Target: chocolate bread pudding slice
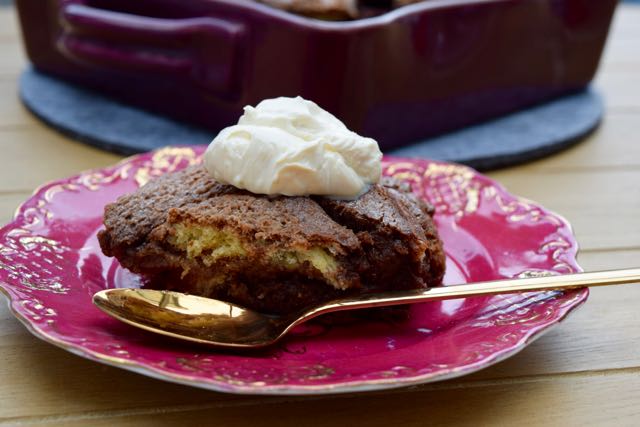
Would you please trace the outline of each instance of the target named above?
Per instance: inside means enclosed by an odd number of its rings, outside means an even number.
[[[98,236],[103,252],[118,259],[123,266],[145,278],[149,288],[176,290],[224,300],[264,312],[287,313],[334,299],[365,292],[419,288],[440,284],[444,271],[444,253],[431,218],[432,211],[426,204],[411,194],[408,188],[391,181],[383,181],[352,202],[320,197],[295,197],[258,195],[216,182],[202,166],[192,166],[180,172],[169,174],[151,181],[134,193],[123,196],[105,208],[104,228]]]

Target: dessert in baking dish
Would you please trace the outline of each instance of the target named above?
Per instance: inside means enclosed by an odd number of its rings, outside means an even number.
[[[282,9],[295,13],[314,17],[328,19],[343,19],[356,18],[358,15],[358,4],[357,0],[259,0],[260,2]]]
[[[425,0],[315,0],[255,0],[265,4],[299,14],[322,19],[336,20],[353,19],[360,18],[383,13],[393,8],[419,2]]]
[[[314,104],[301,99],[282,98],[263,102],[256,108],[248,107],[238,124],[222,131],[207,150],[204,163],[153,180],[134,193],[125,195],[105,208],[104,228],[98,235],[104,254],[117,258],[123,266],[145,277],[150,288],[177,290],[224,300],[265,312],[286,313],[338,298],[365,292],[423,288],[440,284],[445,264],[443,248],[432,219],[433,208],[411,193],[409,186],[388,178],[380,179],[380,153],[374,141],[351,132],[338,120]]]

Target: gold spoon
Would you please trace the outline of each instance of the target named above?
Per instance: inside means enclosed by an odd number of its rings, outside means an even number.
[[[93,303],[108,314],[126,323],[149,331],[184,340],[223,347],[246,348],[263,347],[275,343],[295,326],[322,314],[346,310],[387,306],[486,295],[538,291],[572,289],[595,286],[612,285],[640,282],[640,268],[632,269],[501,280],[432,288],[424,290],[399,291],[366,295],[333,301],[310,309],[284,316],[268,315],[222,301],[175,292],[140,289],[109,289],[95,293]]]

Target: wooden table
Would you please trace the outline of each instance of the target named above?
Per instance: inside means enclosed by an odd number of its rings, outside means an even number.
[[[114,425],[232,425],[363,425],[437,425],[451,423],[463,425],[515,424],[542,425],[638,425],[640,421],[640,286],[594,289],[587,305],[517,356],[481,372],[455,380],[384,392],[311,398],[233,396],[170,384],[80,358],[32,337],[4,306],[0,307],[0,426],[5,423],[109,426]],[[490,174],[513,192],[532,199],[567,217],[573,224],[581,246],[580,263],[587,270],[640,266],[640,24],[640,6],[620,6],[596,84],[606,96],[607,113],[601,128],[586,141],[554,157]],[[8,223],[16,206],[39,184],[90,168],[107,166],[120,157],[82,145],[44,126],[24,109],[17,97],[17,77],[26,63],[13,10],[0,7],[0,223]]]

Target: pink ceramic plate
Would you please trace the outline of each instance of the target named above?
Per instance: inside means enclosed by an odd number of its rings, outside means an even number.
[[[105,204],[159,175],[196,163],[204,147],[172,147],[130,158],[113,167],[84,173],[42,186],[18,211],[13,222],[0,230],[0,285],[9,298],[13,313],[38,337],[87,358],[170,381],[226,392],[272,394],[328,393],[390,388],[444,379],[476,371],[514,354],[585,301],[589,291],[528,293],[521,295],[487,297],[414,305],[408,321],[390,322],[375,321],[332,327],[314,324],[300,328],[275,348],[255,353],[232,353],[185,345],[132,328],[106,316],[91,304],[92,295],[103,288],[139,286],[138,278],[101,253],[96,238]],[[436,220],[448,254],[446,284],[540,274],[566,273],[580,270],[575,260],[577,247],[567,222],[537,205],[508,194],[500,185],[468,168],[442,162],[389,158],[384,159],[385,173],[411,182],[415,191],[437,206]]]

